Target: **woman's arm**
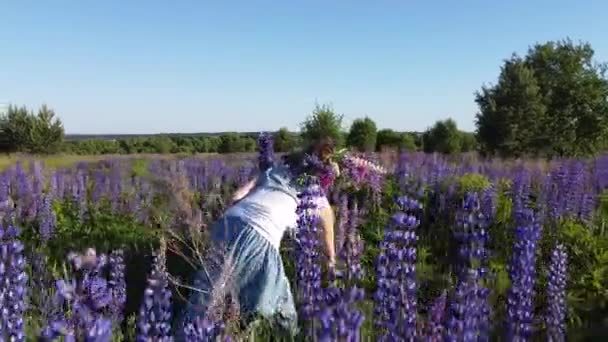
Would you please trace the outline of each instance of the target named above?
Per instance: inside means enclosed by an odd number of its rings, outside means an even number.
[[[233,195],[230,203],[234,203],[240,200],[246,196],[254,187],[256,183],[257,179],[252,179],[238,189],[237,190]]]
[[[323,231],[322,233],[328,259],[329,259],[329,266],[333,268],[335,265],[335,251],[334,232],[335,216],[332,207],[328,205],[320,208],[320,215]]]

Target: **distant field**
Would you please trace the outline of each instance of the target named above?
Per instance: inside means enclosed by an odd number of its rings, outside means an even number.
[[[19,161],[26,164],[33,160],[41,161],[46,167],[53,168],[69,167],[79,162],[94,162],[102,160],[117,158],[122,159],[152,159],[161,158],[165,159],[172,158],[180,158],[193,157],[203,159],[220,155],[216,153],[201,153],[196,155],[188,154],[145,154],[115,155],[110,154],[102,155],[57,155],[41,156],[18,154],[0,156],[0,170],[3,170],[10,166],[14,165]],[[221,156],[228,160],[233,159],[251,158],[255,155],[251,153],[241,153],[237,154],[227,154]]]
[[[149,134],[67,134],[65,138],[69,141],[88,140],[114,140],[123,139],[146,138],[163,137],[161,136],[174,137],[207,137],[224,135],[230,133],[234,133],[245,136],[257,137],[261,132],[220,132],[210,133],[200,132],[198,133],[171,133]]]

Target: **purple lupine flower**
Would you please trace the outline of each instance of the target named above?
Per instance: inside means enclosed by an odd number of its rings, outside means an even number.
[[[66,173],[65,170],[57,170],[54,174],[57,184],[56,192],[57,196],[56,197],[63,199],[67,198],[69,195],[69,187],[67,183],[69,180],[69,178]]]
[[[72,200],[78,211],[78,219],[83,220],[86,209],[87,195],[87,179],[85,174],[82,170],[78,170],[73,181],[71,185],[72,187]]]
[[[510,340],[517,340],[522,341],[529,340],[532,333],[533,326],[533,302],[535,293],[534,289],[536,278],[536,254],[537,244],[541,234],[541,226],[533,210],[525,209],[517,214],[516,219],[517,228],[515,234],[515,243],[513,247],[513,253],[509,268],[509,273],[511,281],[511,287],[509,290],[507,300],[507,320],[506,324],[507,336]]]
[[[105,318],[100,318],[95,320],[91,328],[87,330],[83,340],[86,342],[108,342],[112,340],[112,320]]]
[[[549,269],[549,277],[547,287],[547,297],[549,301],[545,318],[545,322],[547,329],[548,341],[557,342],[565,341],[565,331],[566,303],[567,260],[567,253],[564,245],[557,245],[552,252],[551,259],[551,263]]]
[[[399,175],[399,181],[400,191],[406,195],[412,196],[418,198],[423,198],[425,195],[425,189],[427,185],[427,175],[420,171],[414,170],[409,167],[404,166],[401,172],[404,172]]]
[[[243,165],[238,168],[236,179],[237,184],[240,186],[244,184],[248,181],[252,179],[253,175],[253,170],[255,169],[250,166],[252,165]]]
[[[334,313],[331,307],[327,306],[317,314],[319,321],[320,325],[317,331],[317,338],[319,342],[332,342],[337,340],[337,335],[334,328],[335,322],[335,318]],[[333,290],[337,290],[338,288],[332,287]]]
[[[576,218],[586,221],[590,220],[595,204],[595,196],[592,195],[595,187],[597,190],[597,180],[593,180],[591,175],[584,162],[577,160],[564,161],[554,167],[546,181],[545,187],[548,215],[554,222],[564,218]]]
[[[121,322],[123,318],[123,313],[127,298],[126,289],[125,266],[123,250],[116,250],[111,253],[109,259],[109,278],[108,285],[112,295],[112,299],[111,310],[113,318],[115,322]]]
[[[51,174],[49,178],[49,184],[48,193],[50,197],[55,198],[61,197],[61,194],[59,190],[60,183],[59,176],[60,178],[60,173],[56,171]]]
[[[24,322],[25,303],[27,287],[27,275],[25,271],[26,261],[23,254],[24,246],[19,239],[20,232],[18,228],[9,225],[6,229],[0,226],[0,302],[2,310],[0,320],[0,336],[2,340],[15,341],[25,341]]]
[[[41,204],[41,200],[43,192],[44,184],[44,178],[42,165],[40,161],[33,161],[30,165],[30,172],[32,176],[32,191],[31,196],[32,198],[34,215],[38,214],[39,207]]]
[[[42,203],[39,214],[39,233],[41,238],[43,242],[48,242],[52,236],[55,230],[57,223],[56,215],[53,209],[53,198],[48,194],[43,197]]]
[[[357,308],[357,304],[365,298],[365,292],[359,285],[363,275],[363,269],[361,265],[361,260],[363,253],[363,242],[358,232],[359,212],[356,201],[350,212],[347,228],[345,233],[346,239],[339,255],[341,269],[334,274],[337,280],[341,281],[342,286],[338,287],[334,281],[326,291],[326,307],[317,315],[322,325],[317,332],[318,339],[336,338],[340,340],[359,341],[361,327],[365,318],[364,314]]]
[[[585,165],[581,160],[571,161],[568,172],[567,187],[565,193],[565,206],[568,217],[579,217],[580,209],[584,192],[586,174]]]
[[[568,175],[566,167],[560,164],[559,168],[551,170],[549,177],[546,178],[544,191],[546,198],[547,213],[548,217],[554,221],[556,221],[562,218],[565,212],[565,200],[563,191],[567,188],[567,181]]]
[[[121,171],[121,165],[118,163],[114,163],[111,167],[109,177],[110,199],[110,203],[112,212],[116,213],[118,211],[121,199],[121,195],[123,190],[123,177]]]
[[[0,173],[0,223],[3,219],[7,222],[11,222],[14,214],[14,203],[11,197],[11,190],[10,175],[8,172]]]
[[[584,192],[582,195],[579,212],[579,215],[578,215],[583,222],[588,223],[593,219],[593,216],[596,205],[597,200],[595,195],[589,192]]]
[[[92,170],[92,176],[94,180],[93,183],[93,187],[91,195],[91,199],[92,203],[99,203],[102,199],[105,194],[107,185],[107,177],[104,171],[100,169]]]
[[[143,342],[152,341],[166,342],[174,340],[171,334],[171,325],[170,325],[172,313],[171,308],[171,292],[168,287],[168,280],[166,274],[160,269],[153,270],[146,289],[144,293],[144,299],[141,305],[138,321],[137,323],[138,329],[137,341]]]
[[[74,331],[72,331],[64,321],[57,321],[44,328],[41,332],[38,340],[42,342],[47,342],[56,341],[58,338],[63,337],[63,341],[68,342],[75,342],[79,340],[86,342],[108,342],[112,340],[112,324],[111,320],[104,318],[98,318],[93,321],[91,327],[85,331],[83,336],[79,339]]]
[[[30,295],[30,307],[34,308],[37,314],[42,321],[46,321],[55,314],[57,310],[54,306],[53,298],[51,289],[53,285],[52,274],[50,273],[45,254],[35,252],[32,256],[31,260],[32,270],[32,276],[29,288],[33,288],[37,290]]]
[[[489,323],[490,307],[488,302],[489,290],[483,283],[487,272],[487,262],[488,254],[485,247],[488,241],[487,228],[491,222],[482,214],[491,210],[482,208],[480,199],[477,193],[466,193],[462,207],[457,214],[454,235],[455,240],[459,242],[458,256],[456,268],[458,280],[454,296],[450,304],[450,314],[446,324],[448,340],[487,341],[489,337]]]
[[[449,305],[449,310],[445,327],[445,341],[478,341],[478,318],[480,310],[478,296],[479,287],[477,283],[477,275],[474,269],[469,268],[465,268],[464,271],[460,271],[459,279],[452,298]]]
[[[439,297],[435,299],[431,308],[429,311],[427,323],[426,328],[426,333],[425,340],[429,342],[437,342],[442,341],[442,339],[444,328],[442,323],[444,319],[444,314],[446,309],[447,299],[447,293],[445,290]]]
[[[14,175],[16,183],[16,189],[15,193],[19,199],[26,198],[32,191],[32,186],[29,180],[28,176],[23,167],[23,163],[21,161],[17,161],[14,170]]]
[[[97,255],[94,249],[89,249],[83,254],[70,253],[68,259],[74,272],[74,277],[70,279],[61,279],[56,282],[56,306],[64,308],[65,312],[61,316],[55,317],[41,332],[40,340],[49,341],[61,335],[67,340],[75,341],[77,339],[82,339],[86,341],[105,342],[110,341],[112,328],[109,318],[105,316],[105,312],[108,308],[112,300],[112,295],[107,282],[102,276],[106,261],[105,255]]]
[[[529,172],[525,169],[520,169],[514,176],[513,181],[511,187],[511,195],[513,206],[513,213],[516,213],[524,209],[529,207],[531,187],[530,178]]]
[[[335,234],[335,240],[336,254],[339,256],[344,245],[346,234],[348,227],[349,210],[348,207],[348,194],[344,193],[340,195],[340,199],[338,213],[339,216],[337,228]]]
[[[300,165],[288,165],[293,170],[299,170],[295,173],[306,173],[310,169],[316,170],[316,176],[309,176],[321,188],[320,191],[322,191],[325,196],[334,182],[337,177],[334,168],[330,164],[322,162],[318,155],[314,154],[309,155],[305,155],[304,159]]]
[[[374,325],[378,329],[379,341],[390,341],[402,339],[410,340],[416,338],[416,326],[417,304],[416,292],[417,288],[415,271],[416,259],[416,245],[417,239],[416,228],[420,225],[419,216],[423,206],[416,200],[405,196],[397,199],[397,204],[401,211],[393,215],[391,225],[385,233],[384,239],[380,246],[380,253],[378,257],[376,269],[378,286],[375,296],[376,307],[374,311],[375,317]]]
[[[261,133],[258,138],[258,145],[259,155],[258,162],[259,170],[263,172],[272,166],[274,162],[274,155],[273,138],[270,134],[266,133]]]
[[[34,203],[32,199],[32,186],[28,176],[24,169],[21,161],[18,161],[14,169],[15,185],[14,183],[15,189],[13,192],[16,196],[16,211],[15,213],[18,219],[25,221],[32,220],[35,216],[35,210]]]
[[[135,191],[133,199],[129,203],[131,207],[129,211],[135,217],[137,221],[144,224],[148,222],[149,216],[149,204],[154,196],[154,189],[148,181],[143,180],[139,179],[139,184]]]
[[[597,193],[601,193],[608,188],[608,155],[599,156],[595,161],[595,164],[593,170],[593,181],[595,190]]]
[[[222,335],[224,331],[225,325],[222,321],[217,322],[210,319],[201,317],[198,317],[191,321],[185,324],[184,329],[184,342],[216,342]]]
[[[486,221],[486,227],[488,227],[495,218],[497,209],[496,188],[494,184],[492,184],[482,192],[480,200],[481,213]]]
[[[496,213],[496,191],[493,184],[482,192],[480,200],[480,213],[477,217],[479,221],[477,223],[476,238],[479,248],[482,249],[479,258],[479,273],[481,285],[478,293],[480,302],[479,322],[480,340],[486,340],[489,336],[491,328],[490,316],[491,314],[491,305],[489,301],[490,292],[490,288],[484,284],[489,268],[489,252],[485,247],[489,241],[489,229],[495,219]]]
[[[313,177],[309,177],[305,182],[305,188],[299,195],[300,200],[296,212],[298,216],[297,222],[298,226],[296,234],[296,254],[297,262],[296,267],[297,271],[296,276],[298,299],[300,303],[299,309],[301,318],[311,321],[319,311],[320,305],[323,300],[323,295],[321,289],[321,278],[320,255],[319,251],[320,245],[318,230],[319,218],[315,202],[317,198],[321,195],[320,189]],[[313,336],[313,328],[311,324],[308,336]]]

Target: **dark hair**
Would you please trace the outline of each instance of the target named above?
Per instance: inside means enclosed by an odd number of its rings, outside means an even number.
[[[330,161],[331,156],[335,150],[335,144],[333,140],[329,138],[322,138],[303,149],[295,151],[284,156],[283,161],[291,170],[296,176],[306,173],[312,175],[318,175],[327,166]],[[306,163],[306,158],[309,157],[318,158],[318,163]]]

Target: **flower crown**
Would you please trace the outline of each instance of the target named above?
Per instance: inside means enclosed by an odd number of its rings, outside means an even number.
[[[367,171],[377,173],[383,175],[387,173],[385,168],[371,161],[355,155],[349,153],[348,149],[344,148],[333,153],[330,158],[331,161],[342,167],[354,166]]]
[[[358,187],[365,184],[375,183],[386,174],[386,169],[379,165],[369,160],[355,155],[351,153],[345,148],[335,151],[334,152],[332,144],[321,143],[315,153],[311,155],[306,155],[304,162],[305,166],[315,165],[317,169],[322,170],[318,176],[316,177],[322,189],[327,189],[339,177],[346,180],[346,182]],[[302,175],[298,181],[302,186],[305,182],[309,175]]]

